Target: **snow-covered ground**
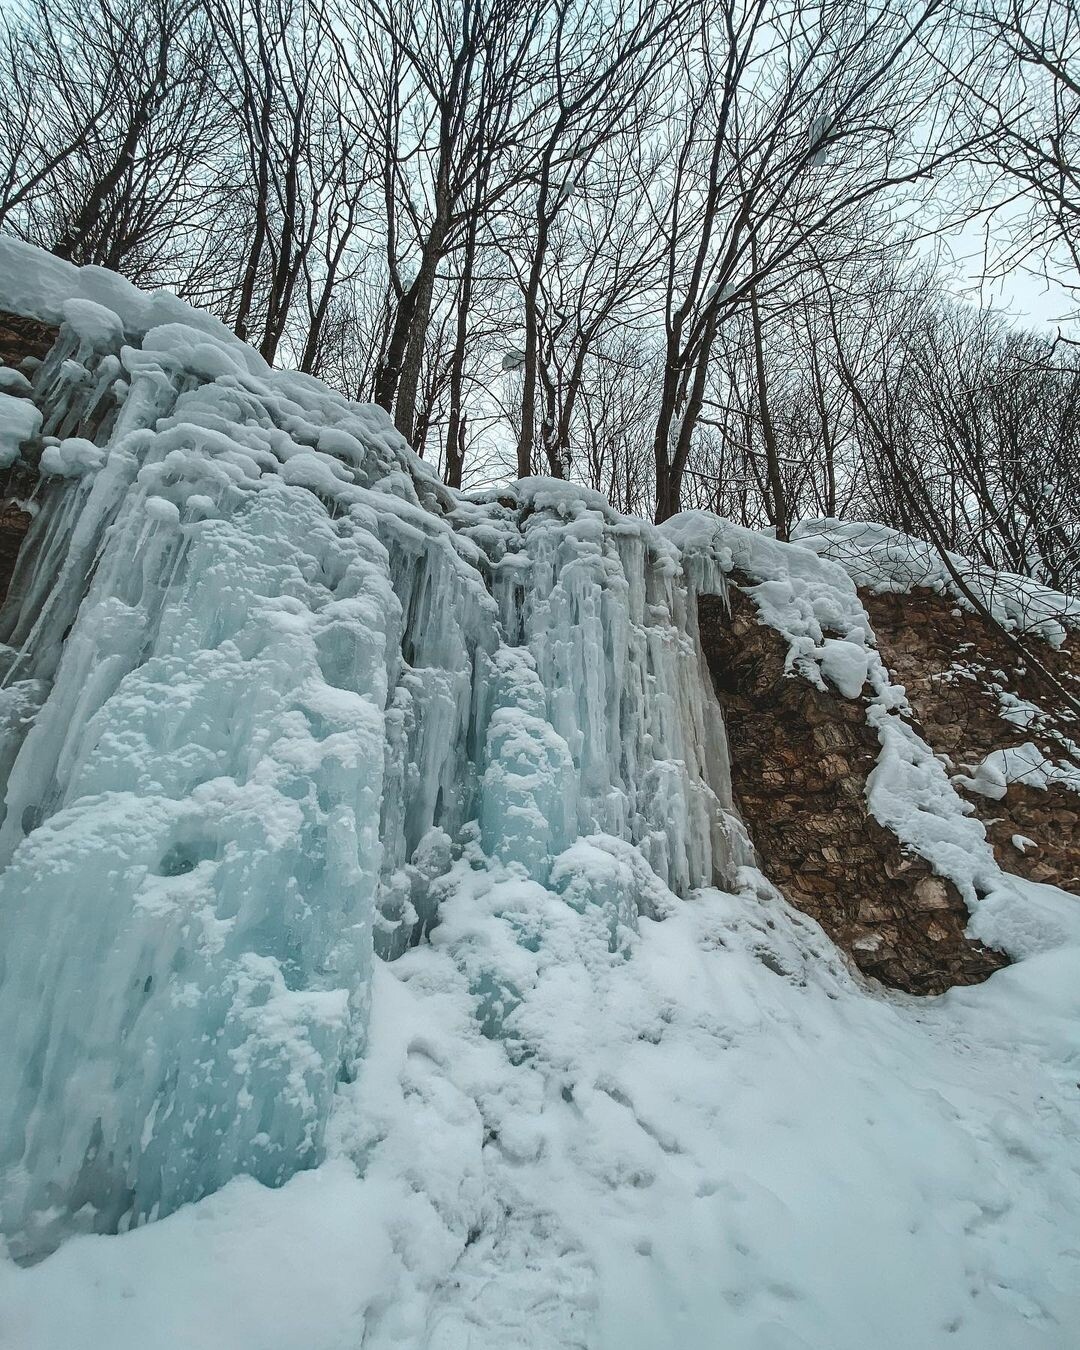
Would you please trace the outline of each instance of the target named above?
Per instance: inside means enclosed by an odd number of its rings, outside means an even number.
[[[77,1237],[32,1270],[0,1265],[0,1342],[28,1350],[146,1350],[147,1346],[231,1350],[561,1347],[783,1350],[1074,1350],[1080,1317],[1080,1161],[1077,1157],[1080,921],[1070,897],[1028,885],[1018,893],[1056,916],[1071,945],[1033,956],[976,987],[925,1001],[866,992],[843,970],[822,934],[761,887],[738,896],[707,890],[621,932],[613,953],[608,925],[528,882],[484,869],[454,877],[433,942],[376,971],[369,1053],[333,1112],[329,1161],[273,1191],[241,1178],[217,1194],[121,1237]],[[475,971],[500,971],[523,996],[501,1039],[486,1039],[476,1015]]]
[[[539,479],[474,499],[448,493],[375,410],[357,407],[307,378],[279,372],[182,304],[0,240],[0,305],[64,324],[61,344],[34,375],[47,487],[33,528],[39,545],[3,618],[0,762],[8,778],[0,850],[0,1219],[19,1263],[0,1259],[0,1346],[31,1350],[585,1349],[592,1350],[1076,1350],[1080,1293],[1080,901],[1004,875],[940,763],[904,720],[848,571],[825,558],[695,513],[660,529],[618,516],[597,494]],[[748,578],[761,615],[787,637],[791,672],[865,701],[882,747],[869,809],[962,888],[978,935],[1019,958],[980,987],[920,1001],[865,986],[826,939],[758,874],[731,806],[726,741],[696,638],[694,591],[723,591],[731,568]],[[39,427],[14,385],[15,420],[0,437],[15,452]],[[1047,637],[1062,614],[1039,611]]]

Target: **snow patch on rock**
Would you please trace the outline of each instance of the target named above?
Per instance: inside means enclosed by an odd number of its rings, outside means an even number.
[[[937,550],[922,540],[876,523],[827,520],[801,522],[791,531],[794,542],[842,565],[857,586],[875,592],[909,592],[922,586],[951,597],[961,609],[971,609],[970,602],[963,596]],[[1063,594],[1026,577],[993,569],[951,552],[948,557],[955,571],[992,616],[1008,630],[1040,636],[1057,648],[1062,645],[1070,631],[1080,630],[1080,600]]]

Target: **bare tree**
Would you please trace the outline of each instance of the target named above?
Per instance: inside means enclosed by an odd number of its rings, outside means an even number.
[[[255,340],[263,357],[272,362],[288,335],[301,370],[315,370],[333,292],[344,267],[346,272],[362,206],[362,194],[373,173],[353,99],[355,84],[332,37],[328,13],[312,0],[205,0],[228,80],[229,99],[244,170],[245,244],[229,301],[230,319],[237,335]]]
[[[674,136],[670,170],[656,195],[656,208],[667,238],[664,315],[666,360],[655,435],[657,520],[678,510],[684,473],[707,385],[708,370],[720,326],[736,308],[810,266],[807,244],[823,235],[837,239],[866,202],[931,175],[959,152],[951,138],[949,109],[941,104],[949,87],[935,47],[943,41],[940,0],[928,0],[915,9],[889,2],[869,11],[843,1],[821,0],[780,12],[763,0],[724,0],[719,21],[705,26],[685,74],[689,91]]]
[[[597,147],[589,166],[576,165],[543,234],[543,270],[536,271],[540,235],[527,235],[526,269],[515,277],[523,297],[524,347],[518,354],[521,362],[520,405],[517,417],[517,471],[532,470],[538,441],[545,469],[557,478],[569,476],[579,431],[579,406],[587,379],[596,377],[609,352],[624,353],[616,333],[628,329],[642,335],[653,308],[659,236],[649,217],[641,212],[642,186],[655,166],[635,120]]]
[[[653,497],[651,437],[655,384],[660,375],[661,353],[647,328],[618,327],[610,332],[589,356],[580,386],[574,435],[579,471],[587,485],[605,494],[616,508],[628,513],[648,514]]]
[[[1007,258],[1015,263],[1063,249],[1076,261],[1076,0],[889,0],[869,9],[853,0],[801,0],[783,9],[762,0],[528,0],[421,0],[410,8],[376,0],[94,0],[76,12],[28,0],[0,28],[0,225],[78,262],[98,262],[211,307],[265,355],[380,403],[453,487],[508,471],[572,476],[662,520],[687,500],[786,536],[800,518],[857,513],[914,530],[925,507],[948,547],[1066,588],[1077,584],[1077,365],[1067,345],[1008,330],[997,320],[942,301],[942,277],[904,261],[912,240],[942,213],[939,178],[968,157],[1000,183],[991,204],[1027,214]],[[896,466],[919,465],[918,507]]]
[[[367,68],[386,71],[385,81],[368,90],[369,115],[382,165],[387,272],[392,290],[393,314],[375,388],[375,400],[394,413],[396,423],[410,441],[414,436],[418,389],[439,266],[464,241],[470,217],[490,217],[510,183],[520,177],[543,49],[541,37],[550,7],[546,0],[428,0],[409,9],[368,0],[352,10],[352,45],[365,57]]]
[[[874,295],[863,295],[858,313],[844,312],[844,297],[828,293],[830,331],[816,355],[828,362],[851,398],[854,416],[847,434],[848,476],[859,476],[854,508],[863,515],[912,533],[925,533],[925,516],[931,513],[934,533],[948,548],[991,568],[1018,573],[1065,591],[1076,586],[1080,545],[1080,441],[1075,399],[1080,389],[1080,366],[1071,347],[1010,327],[1001,316],[943,297],[934,272],[898,269],[891,279],[879,271]]]
[[[559,217],[584,193],[591,163],[602,150],[620,139],[624,153],[640,153],[647,124],[664,110],[667,101],[658,97],[658,77],[669,68],[686,39],[686,22],[700,7],[691,0],[619,0],[608,8],[603,26],[595,22],[595,10],[589,2],[556,5],[549,66],[545,74],[545,110],[548,115],[532,172],[524,222],[515,246],[521,248],[525,263],[520,280],[523,305],[522,397],[517,455],[519,477],[532,472],[537,399],[544,376],[541,363],[542,294]],[[542,419],[544,448],[549,469],[557,477],[565,474],[556,425],[546,416]],[[550,403],[550,386],[543,391]]]
[[[986,132],[978,160],[984,171],[987,207],[995,226],[988,262],[999,274],[1034,264],[1080,297],[1080,9],[1074,0],[954,0],[953,21],[960,31],[968,32],[976,60],[963,61],[956,72],[974,122]]]
[[[148,5],[126,0],[93,0],[89,8],[56,9],[46,0],[34,0],[18,17],[5,20],[2,58],[9,77],[0,169],[0,223],[78,263],[94,263],[118,270],[147,285],[177,279],[191,234],[208,227],[218,192],[204,167],[222,132],[223,118],[210,32],[199,8],[189,0],[152,0]]]

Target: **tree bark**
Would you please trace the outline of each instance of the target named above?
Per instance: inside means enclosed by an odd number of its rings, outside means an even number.
[[[788,503],[782,475],[777,443],[768,392],[767,372],[764,354],[763,329],[756,283],[750,290],[750,307],[756,379],[760,420],[766,455],[767,477],[772,508],[773,521],[777,540],[787,541],[789,537]],[[756,257],[753,264],[756,271]]]

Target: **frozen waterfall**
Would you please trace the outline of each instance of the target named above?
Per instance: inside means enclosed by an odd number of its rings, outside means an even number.
[[[115,278],[47,260],[23,308],[62,322],[58,343],[33,375],[33,398],[42,415],[37,510],[0,622],[0,761],[6,780],[0,841],[0,1223],[18,1257],[41,1255],[73,1231],[118,1231],[168,1213],[244,1172],[274,1186],[319,1161],[332,1097],[363,1057],[373,962],[398,956],[438,923],[439,878],[463,858],[513,867],[574,905],[606,907],[613,929],[652,909],[658,879],[677,893],[727,877],[748,846],[731,814],[726,742],[696,639],[694,593],[675,547],[651,526],[615,515],[599,496],[549,480],[526,480],[498,493],[461,496],[445,489],[378,410],[350,403],[308,377],[271,370],[211,320],[166,297],[143,298]],[[478,975],[475,988],[486,1032],[495,1037],[512,992]]]

